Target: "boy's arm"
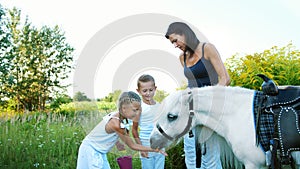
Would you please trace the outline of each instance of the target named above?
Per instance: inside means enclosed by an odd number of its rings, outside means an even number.
[[[140,140],[138,131],[139,123],[138,123],[140,118],[140,114],[139,114],[133,119],[132,134],[134,138],[136,143],[142,145],[141,141]],[[148,153],[146,151],[142,151],[144,152],[141,152],[141,156],[144,157],[148,157]]]
[[[139,144],[141,144],[140,137],[139,139],[138,126],[138,122],[133,122],[132,130],[132,134],[134,138],[136,143]]]

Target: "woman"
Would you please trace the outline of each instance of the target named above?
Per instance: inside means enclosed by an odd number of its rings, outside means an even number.
[[[214,45],[210,43],[200,42],[195,34],[191,28],[187,24],[180,22],[175,22],[169,25],[167,32],[165,36],[175,47],[183,51],[179,57],[182,65],[184,69],[184,74],[188,81],[188,88],[201,87],[213,85],[222,85],[227,86],[230,82],[230,78],[222,61],[217,50]],[[222,168],[220,160],[220,154],[218,144],[215,144],[213,140],[208,139],[202,146],[201,168],[206,169],[204,168],[210,169],[214,168],[218,169]],[[196,160],[195,143],[195,138],[191,132],[184,137],[185,162],[188,169],[194,169],[200,167],[198,163],[196,164],[199,160]],[[206,128],[207,131],[211,129]]]

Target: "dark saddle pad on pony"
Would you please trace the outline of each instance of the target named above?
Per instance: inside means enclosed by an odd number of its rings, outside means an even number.
[[[255,97],[254,103],[256,124],[257,140],[264,150],[264,151],[268,151],[270,147],[270,140],[277,139],[279,140],[280,152],[281,157],[288,157],[291,151],[300,151],[300,127],[299,122],[300,118],[300,87],[294,86],[289,86],[278,90],[278,95],[274,96],[271,96],[259,91],[256,92]]]

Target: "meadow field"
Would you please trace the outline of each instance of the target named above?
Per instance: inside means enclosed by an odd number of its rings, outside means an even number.
[[[59,169],[75,169],[76,167],[78,149],[83,139],[94,126],[101,121],[102,117],[110,111],[106,107],[104,111],[99,105],[91,102],[80,103],[64,105],[59,112],[51,113],[52,112],[44,113],[34,112],[16,115],[6,114],[2,112],[0,118],[0,169],[27,169],[36,168]],[[119,169],[116,158],[126,155],[132,155],[134,169],[139,169],[140,167],[139,153],[131,150],[127,147],[125,151],[119,151],[115,148],[107,155],[112,169]],[[166,159],[166,168],[182,168],[184,164],[183,152],[182,147],[184,145],[181,144],[167,151],[169,155]]]

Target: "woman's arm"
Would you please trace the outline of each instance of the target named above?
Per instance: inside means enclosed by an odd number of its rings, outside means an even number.
[[[230,83],[230,78],[228,73],[221,59],[217,50],[213,44],[207,43],[204,48],[205,52],[204,51],[205,55],[204,57],[211,62],[217,73],[219,78],[218,83],[218,85],[228,86]]]

